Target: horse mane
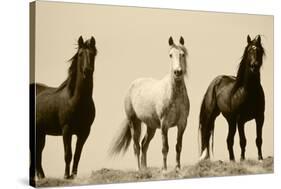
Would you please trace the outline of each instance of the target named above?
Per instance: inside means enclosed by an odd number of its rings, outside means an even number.
[[[71,64],[68,70],[68,76],[66,80],[58,87],[56,91],[58,92],[65,88],[67,85],[68,87],[68,88],[70,95],[73,95],[75,87],[75,83],[77,74],[77,62],[78,52],[67,62],[71,62]]]
[[[57,88],[56,92],[58,92],[62,90],[63,89],[68,86],[68,89],[71,96],[74,94],[76,78],[77,74],[77,64],[78,52],[76,52],[74,56],[67,62],[71,62],[71,64],[68,70],[68,76],[66,80]],[[85,40],[85,48],[91,49],[93,52],[95,57],[97,55],[97,51],[96,46],[92,47],[91,47],[89,38],[86,42]]]
[[[245,47],[244,52],[242,56],[240,64],[239,62],[239,67],[236,76],[236,81],[232,91],[232,94],[235,93],[238,88],[242,86],[244,81],[245,75],[245,71],[248,63],[247,58],[247,51],[248,47],[252,44],[249,44]],[[262,56],[266,54],[265,53],[264,49],[261,44],[259,46],[258,44],[259,52],[260,54],[261,52],[261,60],[259,60],[261,63],[261,67],[263,63],[263,59]],[[258,73],[257,78],[258,81],[260,81],[260,73]]]

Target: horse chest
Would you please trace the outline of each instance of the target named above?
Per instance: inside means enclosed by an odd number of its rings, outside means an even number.
[[[91,126],[92,122],[94,121],[95,115],[95,107],[93,103],[93,102],[90,101],[86,103],[82,103],[78,105],[75,105],[69,104],[67,109],[61,111],[60,114],[61,121],[61,125],[69,125],[75,128],[79,126],[80,128],[84,126],[87,127]]]
[[[260,109],[259,106],[260,102],[258,96],[252,93],[244,93],[242,98],[240,95],[240,100],[235,102],[235,97],[232,101],[232,111],[236,112],[237,114],[237,118],[247,121],[253,119],[256,115]]]
[[[163,120],[164,124],[170,127],[173,126],[177,125],[177,124],[181,118],[182,119],[188,115],[188,110],[187,104],[186,104],[184,99],[181,97],[182,98],[178,98],[174,101],[166,104],[165,105],[163,108],[161,113],[160,114],[160,120]]]

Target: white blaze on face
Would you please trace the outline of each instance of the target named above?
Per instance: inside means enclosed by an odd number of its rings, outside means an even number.
[[[169,53],[170,57],[170,58],[172,62],[172,69],[173,73],[175,71],[180,71],[184,72],[184,66],[185,56],[184,58],[185,54],[184,51],[179,48],[177,48],[173,47],[173,49],[172,47]]]

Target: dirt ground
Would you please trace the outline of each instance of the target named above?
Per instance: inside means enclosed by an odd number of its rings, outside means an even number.
[[[261,162],[254,160],[248,160],[241,162],[235,162],[213,161],[205,161],[199,162],[193,165],[189,165],[183,166],[181,170],[177,171],[171,167],[168,171],[164,172],[159,168],[149,168],[146,170],[141,171],[123,170],[117,170],[105,168],[95,171],[88,177],[81,178],[77,178],[73,180],[66,180],[58,178],[46,178],[37,182],[37,187],[58,186],[88,185],[93,184],[104,184],[115,183],[134,182],[143,181],[164,180],[177,179],[194,178],[203,177],[222,176],[245,175],[254,174],[273,173],[273,157],[268,157]]]

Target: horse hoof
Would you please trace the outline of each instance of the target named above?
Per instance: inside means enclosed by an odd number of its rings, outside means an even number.
[[[207,149],[205,149],[202,153],[199,159],[199,161],[207,160],[210,159],[209,153]]]
[[[39,173],[37,174],[38,180],[41,180],[45,178],[45,175],[43,174]]]
[[[75,179],[77,176],[77,174],[73,174],[68,178],[71,179]]]
[[[168,170],[167,172],[167,168],[162,168],[161,172],[163,173],[161,174],[167,174]]]
[[[181,168],[178,164],[175,168],[175,171],[178,172],[179,172]]]
[[[71,176],[69,175],[64,175],[64,179],[70,179]]]
[[[140,168],[140,171],[144,171],[148,169],[146,166],[144,166]]]

